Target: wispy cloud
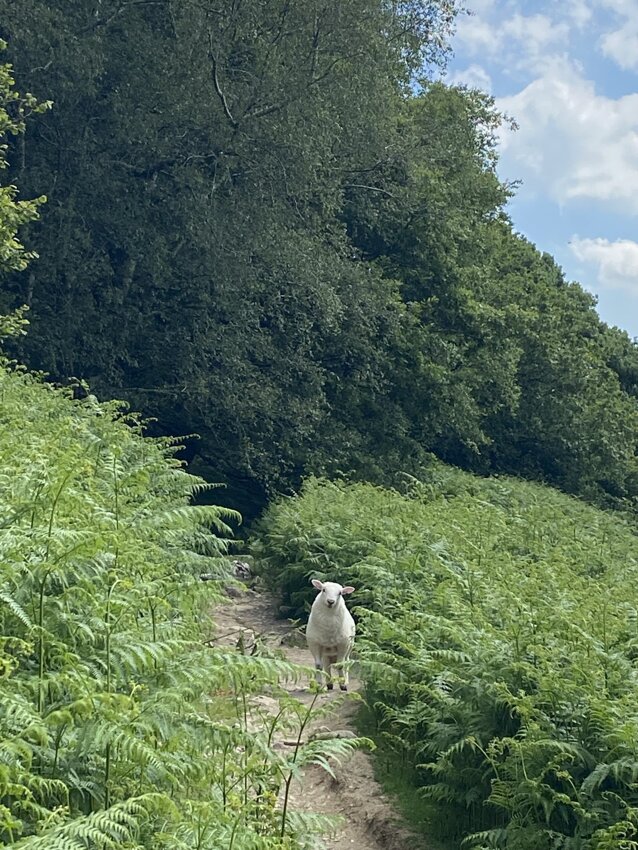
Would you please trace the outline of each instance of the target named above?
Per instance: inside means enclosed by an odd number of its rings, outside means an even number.
[[[572,0],[572,14],[570,18],[569,7],[563,10],[561,18],[543,13],[524,15],[516,5],[487,3],[474,0],[469,5],[470,14],[458,19],[456,41],[469,56],[487,58],[509,68],[532,69],[542,67],[548,55],[563,51],[568,44],[570,28],[575,16],[582,20],[586,7],[582,0]]]
[[[472,64],[465,69],[455,71],[447,75],[446,82],[451,85],[464,85],[470,88],[476,88],[486,92],[490,93],[492,88],[492,80],[485,68],[477,64]]]
[[[603,54],[617,63],[622,69],[629,70],[638,68],[638,3],[633,0],[600,0],[601,6],[616,13],[619,25],[618,27],[607,32],[600,38],[599,44]]]
[[[584,27],[592,20],[593,12],[591,5],[587,0],[570,0],[565,5],[565,10],[568,20],[581,30]]]
[[[584,238],[574,237],[570,244],[571,250],[578,261],[593,265],[596,269],[598,281],[600,285],[607,288],[624,290],[638,296],[638,243],[630,240],[619,240],[612,242],[603,238]]]

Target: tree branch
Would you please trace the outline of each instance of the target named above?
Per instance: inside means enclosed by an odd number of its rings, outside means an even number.
[[[389,197],[393,198],[394,196],[392,193],[382,188],[368,185],[351,183],[352,184],[343,184],[343,188],[349,188],[362,189],[370,191],[378,192],[384,194]]]
[[[232,115],[225,95],[219,83],[218,70],[218,64],[214,53],[212,35],[209,30],[209,57],[212,63],[213,79],[215,90],[219,98],[226,116],[233,129],[237,129],[239,125]]]

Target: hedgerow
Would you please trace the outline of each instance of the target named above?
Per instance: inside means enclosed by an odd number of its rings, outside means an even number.
[[[200,582],[200,572],[227,577],[233,512],[216,506],[196,506],[191,498],[208,485],[184,471],[169,441],[144,438],[140,423],[117,403],[101,404],[91,395],[75,401],[72,390],[56,388],[4,359],[0,364],[0,844],[26,850],[72,850],[130,848],[221,850],[293,850],[313,844],[330,819],[290,812],[286,803],[290,781],[306,763],[345,755],[357,741],[324,741],[285,754],[271,746],[277,724],[299,734],[307,720],[307,708],[288,698],[276,719],[257,723],[250,715],[251,696],[267,687],[277,695],[280,679],[298,674],[290,664],[263,651],[254,656],[206,645],[214,629],[210,607],[221,597],[216,581]],[[19,333],[22,319],[17,315],[3,322],[0,332]]]
[[[402,493],[358,484],[309,479],[298,497],[279,500],[265,514],[255,546],[270,581],[300,613],[311,574],[357,585],[358,648],[368,703],[375,713],[378,737],[393,746],[411,766],[422,794],[435,802],[442,831],[463,839],[464,848],[601,850],[638,847],[638,540],[631,525],[621,515],[602,512],[543,486],[507,479],[480,479],[436,464],[422,482],[412,479]]]

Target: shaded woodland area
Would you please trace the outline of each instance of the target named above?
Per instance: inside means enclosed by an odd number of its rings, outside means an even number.
[[[24,199],[47,195],[38,220],[20,231],[26,247],[40,254],[26,270],[2,277],[0,313],[28,304],[31,329],[12,353],[58,380],[82,377],[100,397],[125,399],[146,417],[156,417],[155,433],[201,435],[186,444],[193,471],[229,485],[224,500],[251,518],[272,493],[294,489],[305,474],[342,474],[390,484],[397,470],[416,471],[432,455],[477,473],[505,472],[540,480],[603,504],[630,503],[638,492],[636,472],[638,352],[626,334],[599,321],[592,296],[565,278],[553,260],[515,233],[505,208],[513,188],[498,181],[495,133],[502,119],[488,95],[434,82],[458,8],[447,0],[323,0],[231,0],[94,0],[0,0],[0,29],[19,89],[54,104],[27,122],[26,133],[8,139],[9,178]]]

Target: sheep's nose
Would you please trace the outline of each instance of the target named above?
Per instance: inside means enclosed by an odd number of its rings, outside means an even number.
[[[334,604],[334,600],[327,600],[327,603],[329,607],[332,607]]]

